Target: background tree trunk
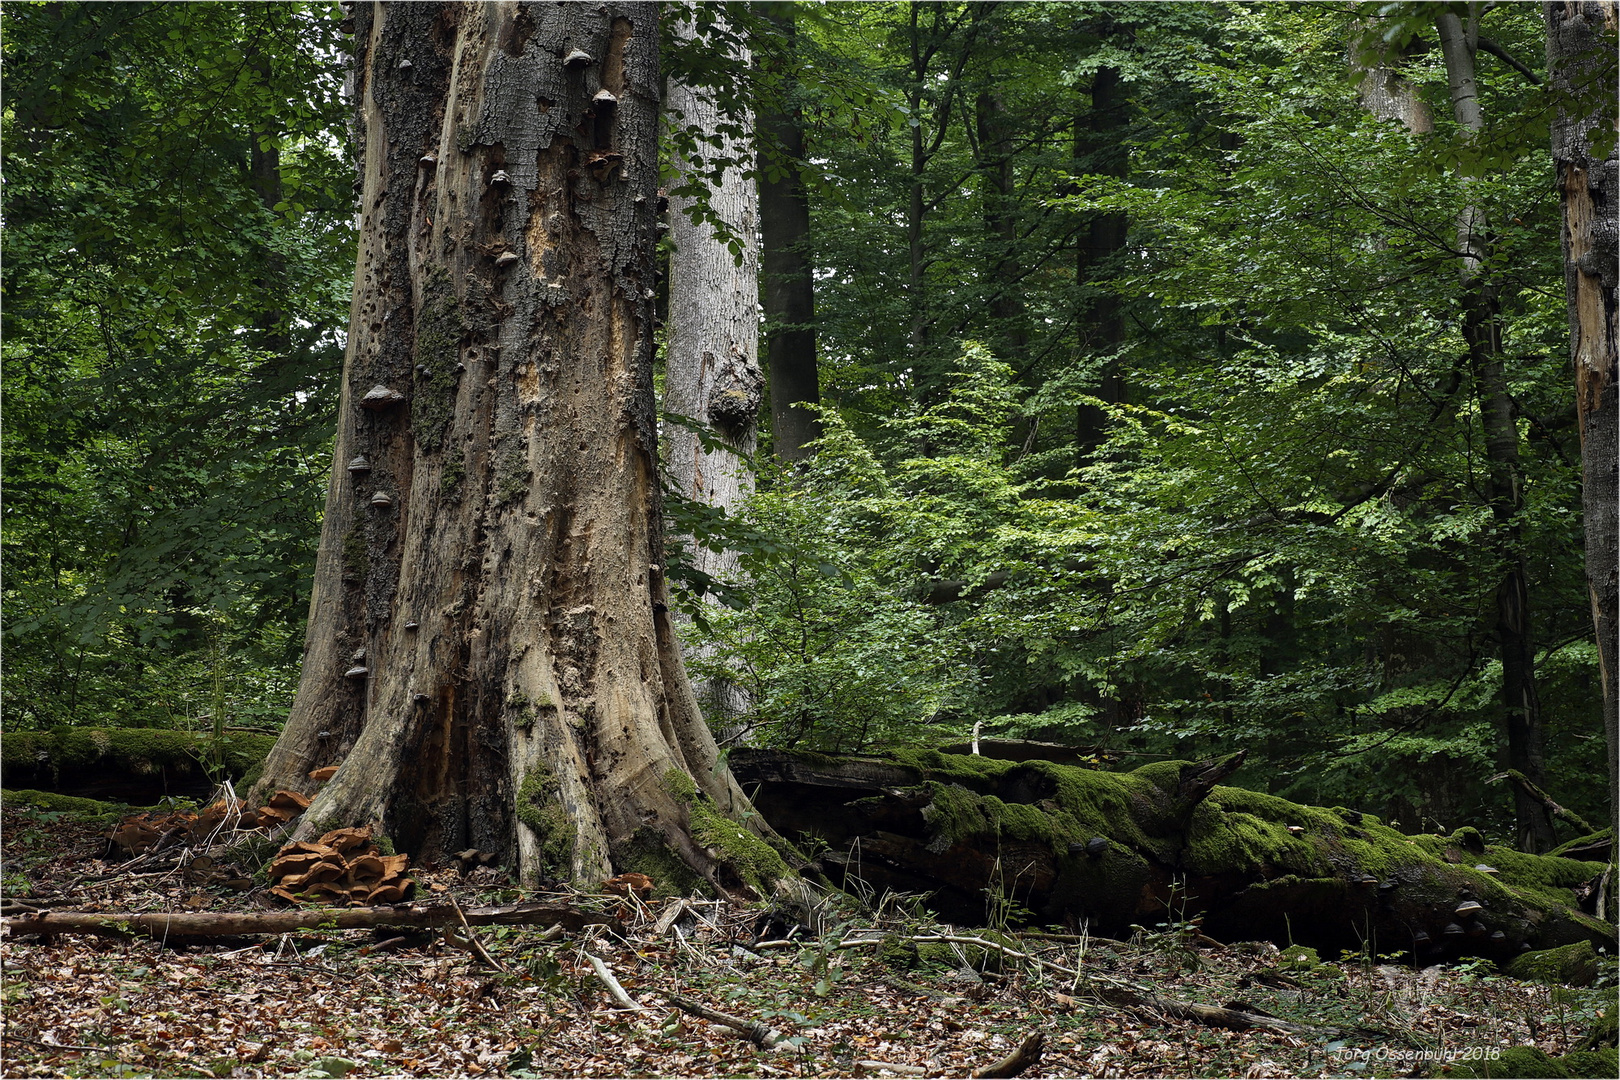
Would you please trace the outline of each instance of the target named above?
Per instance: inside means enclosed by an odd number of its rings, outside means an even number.
[[[1611,793],[1620,790],[1620,706],[1615,685],[1620,673],[1620,545],[1620,404],[1617,400],[1617,264],[1620,260],[1620,230],[1616,217],[1620,204],[1620,159],[1613,141],[1604,160],[1593,159],[1593,141],[1602,131],[1612,138],[1615,124],[1614,97],[1617,70],[1611,39],[1619,15],[1615,3],[1559,2],[1546,4],[1548,68],[1554,91],[1572,103],[1587,102],[1589,107],[1562,105],[1552,127],[1552,154],[1557,168],[1564,223],[1562,237],[1578,422],[1581,440],[1586,572],[1599,651]],[[1611,824],[1620,836],[1620,796],[1611,800]]]
[[[418,859],[470,846],[497,852],[528,881],[553,873],[588,879],[667,850],[722,890],[744,887],[728,856],[693,838],[712,802],[728,814],[747,807],[698,712],[671,629],[664,579],[651,386],[653,245],[657,189],[658,25],[655,3],[530,5],[511,3],[360,4],[356,10],[356,150],[363,180],[359,250],[334,469],[322,533],[301,683],[290,717],[255,790],[314,790],[310,768],[340,765],[303,816],[299,835],[372,822]]]
[[[1485,440],[1491,507],[1495,524],[1495,546],[1504,569],[1498,589],[1495,631],[1502,664],[1502,695],[1507,737],[1506,765],[1519,770],[1538,785],[1545,786],[1544,746],[1545,734],[1534,675],[1534,648],[1528,598],[1528,574],[1519,519],[1523,509],[1523,478],[1513,403],[1508,390],[1500,336],[1498,287],[1486,277],[1485,267],[1491,251],[1488,224],[1482,207],[1470,203],[1459,216],[1457,236],[1463,291],[1463,328]],[[1446,69],[1455,120],[1471,136],[1484,132],[1476,79],[1477,15],[1471,14],[1466,28],[1458,14],[1446,12],[1435,17]],[[1544,808],[1516,788],[1515,799],[1518,842],[1526,851],[1546,851],[1557,843],[1552,824]]]
[[[814,289],[808,248],[810,227],[808,199],[798,172],[805,150],[802,123],[792,99],[793,85],[784,88],[784,105],[760,111],[758,130],[772,142],[781,157],[772,161],[769,152],[761,151],[759,190],[767,354],[774,456],[784,461],[799,461],[811,455],[807,445],[821,436],[818,416],[799,405],[820,403],[814,311]],[[794,34],[794,16],[789,5],[761,4],[761,11],[778,26],[791,45]]]
[[[1105,265],[1125,247],[1129,219],[1121,213],[1095,215],[1083,233],[1077,255],[1076,282],[1086,308],[1079,319],[1081,355],[1110,354],[1124,342],[1124,323],[1118,296],[1095,280],[1103,276]],[[1074,152],[1086,172],[1121,177],[1128,176],[1129,162],[1123,139],[1128,105],[1119,69],[1101,66],[1093,75],[1089,123],[1076,123]],[[1084,404],[1077,407],[1076,454],[1081,465],[1107,440],[1107,413],[1102,407]],[[1104,403],[1116,404],[1125,401],[1124,383],[1116,359],[1104,358],[1091,392]]]
[[[757,425],[764,381],[758,366],[758,198],[755,184],[742,167],[751,147],[722,133],[721,113],[712,95],[671,80],[666,107],[678,123],[721,134],[721,145],[711,149],[715,157],[737,161],[709,191],[709,207],[729,236],[722,238],[710,222],[694,222],[687,212],[696,200],[671,194],[670,221],[669,325],[665,373],[665,410],[707,424],[736,451],[705,449],[696,432],[678,424],[666,424],[663,437],[664,465],[672,483],[686,498],[735,513],[755,485],[749,457],[757,450]],[[734,683],[716,679],[695,680],[694,686],[711,719],[738,716],[747,708],[747,697]],[[736,553],[711,551],[688,540],[693,567],[712,576],[731,576],[738,570]],[[704,164],[677,159],[676,166],[684,178]],[[691,23],[682,23],[676,32],[690,37]]]

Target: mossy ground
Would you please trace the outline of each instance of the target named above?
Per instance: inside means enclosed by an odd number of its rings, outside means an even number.
[[[1060,942],[1002,931],[995,939],[1083,972],[1079,980],[1006,962],[999,971],[970,972],[954,952],[937,966],[923,961],[912,938],[947,930],[916,915],[840,906],[814,925],[797,927],[799,948],[751,949],[758,935],[784,936],[756,907],[707,903],[661,935],[652,929],[663,908],[573,893],[568,902],[618,913],[613,926],[551,941],[540,926],[480,927],[478,936],[507,970],[499,973],[430,936],[384,951],[370,932],[309,931],[279,949],[177,950],[144,938],[112,944],[75,936],[2,939],[8,1076],[306,1075],[333,1053],[350,1077],[413,1075],[849,1076],[872,1057],[945,1076],[964,1076],[1001,1058],[1033,1029],[1046,1033],[1045,1055],[1025,1076],[1420,1076],[1398,1056],[1518,1047],[1540,1051],[1458,1075],[1613,1076],[1613,1051],[1580,1056],[1598,1026],[1596,1000],[1614,989],[1574,990],[1481,975],[1465,967],[1416,971],[1359,959],[1286,971],[1270,947],[1202,947],[1174,935],[1150,935],[1137,942]],[[189,902],[215,910],[240,909],[243,894],[189,883],[181,874],[120,878],[104,856],[100,827],[7,806],[1,828],[11,875],[57,903],[106,911],[171,910]],[[1237,999],[1283,1019],[1332,1029],[1319,1038],[1220,1029],[1103,1004],[1090,991],[1091,980],[1121,980],[1175,1000],[1217,1005]],[[666,1005],[671,992],[775,1028],[798,1041],[790,1052],[764,1053],[726,1029],[682,1015]],[[422,872],[422,885],[467,907],[514,900],[511,888],[474,886],[453,866]],[[598,956],[655,1016],[616,1012],[584,956]],[[843,934],[887,935],[888,947],[837,948]],[[252,1013],[255,1001],[274,1004],[274,1039]],[[178,1029],[186,1038],[157,1038],[153,1032]],[[324,978],[322,964],[346,977]]]
[[[1553,984],[1562,983],[1577,986],[1591,985],[1598,976],[1598,957],[1590,942],[1582,941],[1557,948],[1528,952],[1514,959],[1506,968],[1506,973],[1517,979]]]
[[[132,808],[126,804],[89,799],[30,789],[0,790],[0,805],[17,807],[23,806],[54,813],[69,813],[83,818],[110,821],[132,812]]]

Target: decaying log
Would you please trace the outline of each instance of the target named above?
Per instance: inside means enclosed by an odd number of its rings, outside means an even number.
[[[85,933],[117,937],[140,932],[159,939],[185,938],[189,939],[282,933],[312,929],[350,929],[382,926],[429,927],[457,925],[464,918],[467,925],[557,925],[574,932],[588,925],[612,923],[610,915],[552,904],[530,903],[460,909],[450,902],[358,908],[312,908],[257,912],[110,913],[75,911],[46,911],[5,918],[0,924],[9,935],[39,935]]]
[[[1266,939],[1330,949],[1408,952],[1423,962],[1474,954],[1503,962],[1525,950],[1585,941],[1613,950],[1615,927],[1582,911],[1576,889],[1603,873],[1603,865],[1437,836],[1408,836],[1355,809],[1304,806],[1261,793],[1221,785],[1242,760],[1239,755],[1201,763],[1157,762],[1126,773],[1083,769],[1040,760],[1016,762],[920,751],[851,758],[761,750],[736,750],[730,759],[735,776],[757,790],[755,806],[785,836],[818,839],[820,869],[836,883],[854,878],[879,891],[922,893],[944,919],[961,924],[982,924],[988,900],[1024,908],[1035,925],[1060,923],[1111,936],[1201,916],[1201,932],[1223,941]]]
[[[1011,1078],[1019,1075],[1040,1062],[1044,1044],[1044,1033],[1037,1031],[1028,1035],[1014,1051],[1002,1060],[990,1066],[973,1070],[969,1076],[975,1078]]]

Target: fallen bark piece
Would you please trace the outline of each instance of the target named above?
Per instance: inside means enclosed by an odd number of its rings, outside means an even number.
[[[990,1066],[974,1070],[970,1075],[974,1078],[1006,1078],[1015,1077],[1040,1062],[1044,1045],[1044,1033],[1037,1031],[1027,1036],[1016,1050],[1000,1061]]]
[[[773,1049],[786,1043],[786,1038],[781,1032],[761,1024],[714,1010],[695,1001],[677,994],[665,994],[666,1000],[683,1011],[732,1030],[764,1049]]]
[[[383,926],[436,927],[460,922],[455,905],[443,903],[352,908],[311,908],[258,912],[108,913],[76,911],[50,911],[6,917],[0,924],[9,935],[40,935],[76,933],[123,936],[140,931],[156,938],[199,938],[284,933],[307,929],[350,929]],[[586,926],[612,923],[609,915],[546,904],[524,903],[461,910],[470,925],[559,925],[573,933]]]

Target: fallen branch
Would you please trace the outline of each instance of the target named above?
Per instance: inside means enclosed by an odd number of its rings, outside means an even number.
[[[786,1043],[786,1038],[781,1032],[758,1023],[717,1011],[691,999],[673,993],[665,995],[666,999],[682,1011],[730,1029],[765,1049],[773,1049]]]
[[[489,967],[503,972],[507,971],[506,967],[489,953],[472,928],[465,913],[455,899],[451,896],[450,903],[466,933],[466,939],[469,944],[470,951]]]
[[[1522,791],[1530,798],[1540,803],[1550,815],[1561,818],[1586,834],[1594,833],[1598,831],[1595,827],[1577,814],[1567,809],[1556,802],[1544,791],[1519,771],[1511,769],[1490,778],[1494,781],[1505,778]]]
[[[1017,1049],[1002,1060],[990,1066],[972,1071],[970,1076],[974,1078],[1008,1078],[1017,1076],[1040,1061],[1044,1045],[1044,1033],[1037,1031],[1027,1036]]]
[[[1118,1007],[1153,1010],[1170,1017],[1239,1031],[1257,1028],[1293,1034],[1322,1036],[1333,1033],[1335,1029],[1303,1024],[1239,1010],[1162,998],[1119,987],[1099,987],[1096,992],[1103,1001]]]
[[[628,1011],[641,1012],[651,1011],[631,998],[601,958],[587,952],[583,954],[597,976],[605,985],[610,995],[620,1007]]]
[[[859,1060],[853,1063],[862,1070],[886,1070],[900,1075],[915,1076],[927,1076],[932,1070],[925,1067],[892,1063],[874,1060]]]
[[[5,918],[0,924],[11,936],[80,933],[121,936],[139,932],[158,938],[203,938],[261,934],[279,934],[308,929],[351,929],[381,926],[437,927],[453,924],[464,918],[468,925],[560,925],[572,932],[589,925],[612,923],[610,915],[539,903],[527,903],[467,909],[460,914],[452,903],[351,908],[316,908],[258,912],[110,913],[54,910]]]

